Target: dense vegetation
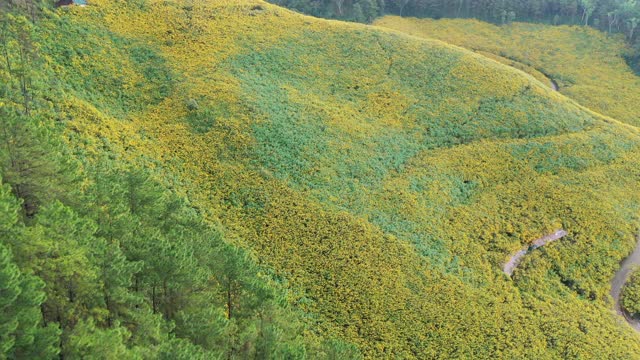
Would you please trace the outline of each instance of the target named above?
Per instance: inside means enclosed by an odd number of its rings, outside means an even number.
[[[634,0],[533,0],[511,1],[479,0],[458,0],[454,1],[444,0],[273,0],[274,3],[316,16],[356,20],[359,21],[366,20],[381,14],[391,14],[415,17],[447,18],[460,17],[475,18],[502,24],[513,21],[532,21],[553,24],[576,24],[591,25],[608,31],[624,32],[629,39],[635,39],[640,21],[640,5]]]
[[[632,272],[623,290],[621,300],[622,305],[624,310],[631,316],[635,318],[640,318],[640,273],[637,269],[633,272]]]
[[[0,358],[31,359],[65,358],[74,359],[118,359],[304,358],[306,353],[329,358],[359,356],[355,347],[337,340],[323,341],[318,337],[308,336],[301,315],[286,306],[285,295],[242,250],[227,243],[220,228],[205,223],[200,213],[182,196],[171,190],[166,181],[158,181],[159,172],[131,165],[115,152],[107,138],[91,139],[80,136],[74,124],[79,113],[65,111],[64,86],[83,86],[71,77],[64,78],[65,84],[56,81],[56,67],[66,65],[52,61],[51,55],[70,61],[81,48],[73,46],[60,47],[45,37],[53,25],[69,31],[86,31],[81,28],[65,28],[63,20],[50,12],[16,6],[6,9],[2,16],[1,50],[5,56],[0,67],[0,120],[0,310]],[[152,51],[137,47],[130,55],[141,58],[151,88],[154,79],[164,76]],[[162,83],[156,88],[135,90],[141,96],[164,91]],[[119,91],[107,82],[102,90]],[[106,101],[121,101],[99,94]],[[92,121],[91,114],[83,114],[86,120]],[[141,101],[152,103],[152,96]]]
[[[524,73],[460,48],[383,29],[308,18],[260,1],[94,0],[89,6],[46,10],[36,16],[13,9],[3,15],[2,49],[11,55],[0,66],[2,105],[0,221],[0,275],[2,316],[12,316],[0,330],[0,351],[8,357],[50,357],[60,352],[69,359],[99,354],[116,358],[357,358],[360,351],[365,358],[626,358],[639,358],[640,340],[612,312],[607,285],[619,262],[635,244],[639,198],[640,132],[634,127],[592,112]],[[529,242],[562,227],[570,236],[527,257],[511,279],[501,272],[502,261]]]
[[[640,2],[633,0],[529,0],[517,1],[475,0],[298,0],[272,0],[273,3],[288,7],[314,16],[343,19],[361,22],[370,22],[380,15],[393,14],[401,16],[428,18],[474,18],[502,25],[516,21],[523,21],[559,25],[588,25],[609,33],[623,33],[631,47],[625,51],[626,60],[640,73],[640,38],[639,34],[640,20]]]
[[[634,125],[640,125],[640,77],[635,76],[624,60],[625,45],[621,36],[609,37],[597,30],[572,26],[554,26],[525,23],[515,23],[499,26],[477,20],[459,19],[443,19],[439,20],[408,18],[402,18],[395,16],[387,16],[375,21],[375,25],[393,29],[424,38],[437,39],[469,49],[508,65],[516,67],[532,75],[549,86],[552,78],[559,87],[559,91],[583,105],[600,113]]]

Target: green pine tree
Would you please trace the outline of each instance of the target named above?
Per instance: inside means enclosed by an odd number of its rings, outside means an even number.
[[[53,357],[59,352],[57,347],[59,332],[55,326],[43,327],[42,322],[42,317],[39,306],[45,301],[44,285],[42,281],[36,277],[22,274],[17,266],[13,262],[9,249],[0,242],[0,358],[48,359]]]

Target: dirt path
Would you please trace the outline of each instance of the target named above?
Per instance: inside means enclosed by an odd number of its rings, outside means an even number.
[[[631,272],[634,267],[640,265],[640,234],[638,237],[638,242],[633,252],[628,257],[624,259],[611,282],[611,295],[614,300],[615,308],[617,314],[623,316],[629,325],[633,327],[636,331],[640,331],[640,321],[632,318],[623,310],[620,301],[622,290]]]
[[[544,246],[552,242],[560,239],[567,235],[567,231],[561,229],[553,233],[540,238],[534,241],[528,246],[520,250],[510,257],[509,261],[506,262],[503,268],[504,273],[511,276],[521,261],[523,257],[532,251],[536,249]],[[640,250],[639,252],[639,261],[640,259]]]
[[[616,313],[624,318],[629,325],[640,333],[640,320],[631,318],[627,312],[622,309],[621,302],[621,294],[624,286],[631,272],[636,266],[640,266],[640,235],[638,235],[636,246],[631,254],[621,262],[619,269],[612,280],[610,293],[614,301]],[[531,243],[531,245],[520,250],[511,256],[509,260],[504,265],[503,270],[506,275],[511,276],[521,261],[523,257],[532,251],[562,238],[568,234],[565,230],[559,230],[555,232],[538,239]]]

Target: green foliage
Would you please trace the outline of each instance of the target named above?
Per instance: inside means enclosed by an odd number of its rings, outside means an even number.
[[[640,80],[627,65],[624,58],[629,50],[620,36],[610,36],[594,30],[575,26],[554,26],[537,24],[517,23],[500,26],[475,20],[447,19],[436,20],[402,18],[389,16],[376,20],[375,25],[397,30],[413,35],[429,39],[437,39],[469,49],[495,60],[528,73],[549,87],[559,87],[559,91],[589,109],[630,124],[637,125],[640,114],[640,109],[637,105],[640,101]]]
[[[0,40],[5,57],[0,67],[0,79],[3,85],[0,91],[0,146],[2,150],[0,154],[0,167],[3,177],[12,187],[13,193],[22,200],[23,214],[30,218],[36,214],[40,205],[56,198],[70,198],[73,192],[67,193],[66,187],[71,188],[75,175],[74,163],[64,151],[60,140],[55,134],[60,132],[47,118],[52,116],[50,99],[45,91],[45,85],[36,69],[43,65],[37,54],[38,45],[33,25],[23,16],[9,13],[1,15],[3,20],[2,34]]]
[[[19,221],[19,204],[11,194],[7,185],[0,185],[0,285],[0,325],[0,358],[40,358],[45,359],[54,357],[58,353],[59,331],[55,325],[43,326],[40,309],[46,298],[43,280],[35,276],[23,273],[15,263],[7,243],[20,236],[21,228]]]
[[[157,105],[173,93],[174,79],[165,58],[136,41],[121,39],[98,25],[77,28],[62,20],[58,14],[45,9],[38,24],[24,16],[21,9],[12,9],[3,25],[2,49],[6,55],[0,67],[3,82],[0,103],[2,129],[0,136],[0,170],[5,184],[0,189],[0,275],[4,280],[0,306],[6,315],[0,332],[1,358],[50,358],[59,353],[66,358],[104,358],[108,359],[177,358],[305,358],[308,349],[319,347],[313,335],[302,336],[307,327],[298,311],[289,309],[281,300],[280,289],[272,285],[246,252],[227,243],[223,230],[210,226],[186,200],[158,179],[159,171],[144,170],[121,159],[106,140],[99,152],[90,146],[92,139],[78,136],[78,126],[85,118],[65,107],[65,90],[93,103],[103,111],[119,115]],[[76,72],[76,64],[122,46],[128,50],[120,64],[96,61]],[[206,110],[217,117],[230,116],[230,110],[220,106],[216,113]],[[66,73],[63,83],[54,81],[51,73]],[[43,90],[49,85],[58,98],[54,99]],[[59,53],[62,43],[73,38]],[[50,37],[52,27],[59,37]]]
[[[326,349],[323,358],[328,360],[351,359],[360,359],[361,357],[360,353],[354,345],[343,342],[343,341],[333,339],[326,342]]]
[[[65,357],[71,358],[94,359],[107,359],[111,360],[122,359],[142,359],[126,347],[125,342],[129,336],[127,330],[118,326],[108,329],[103,329],[97,328],[92,319],[86,321],[80,320],[69,335],[62,352]]]
[[[25,260],[24,265],[33,271],[44,280],[47,285],[48,298],[44,308],[45,318],[52,320],[56,318],[63,328],[70,326],[88,315],[90,311],[96,311],[99,303],[98,269],[94,265],[92,239],[95,229],[94,224],[76,215],[73,210],[56,201],[41,210],[35,220],[33,226],[29,228],[26,235],[30,240],[27,248],[23,249],[20,243],[15,245],[16,250]]]
[[[607,306],[609,277],[632,245],[638,209],[639,130],[589,111],[533,78],[489,59],[437,41],[423,40],[375,27],[314,20],[259,1],[138,1],[134,3],[96,0],[86,7],[71,7],[48,12],[36,23],[21,19],[37,47],[42,70],[29,72],[34,84],[49,84],[59,96],[51,103],[43,91],[30,92],[28,115],[17,79],[1,99],[13,113],[47,130],[44,143],[31,145],[30,162],[76,163],[77,182],[58,181],[58,171],[44,173],[37,210],[26,217],[17,216],[20,200],[5,191],[7,213],[0,218],[11,224],[5,243],[21,273],[41,278],[47,296],[38,315],[37,330],[61,328],[58,350],[70,358],[102,354],[106,357],[183,359],[426,358],[638,358],[640,343]],[[512,251],[559,227],[570,232],[565,239],[528,256],[511,280],[502,275],[501,265]],[[379,2],[333,2],[335,12],[363,16]],[[30,41],[11,41],[13,58]],[[584,31],[576,44],[583,46],[597,35]],[[2,64],[3,80],[16,75]],[[2,173],[9,173],[9,162],[2,162]]]
[[[361,22],[365,23],[370,22],[377,17],[383,14],[385,4],[385,0],[354,0],[350,1],[340,0],[273,0],[272,3],[299,11],[305,13],[320,17],[335,18],[345,20]]]
[[[621,300],[622,307],[627,313],[636,318],[640,316],[640,277],[639,273],[636,269],[631,275],[628,280],[623,289]]]
[[[342,0],[271,0],[271,2],[318,17],[336,18],[368,23],[380,15],[393,14],[401,16],[438,19],[443,18],[474,18],[500,25],[510,24],[515,20],[556,25],[577,25],[592,26],[608,33],[623,33],[631,47],[625,57],[629,65],[638,73],[640,69],[638,62],[640,55],[640,38],[637,34],[640,23],[640,2],[633,0],[581,0],[577,1],[553,0],[502,1],[486,0],[459,0],[455,1],[443,0],[360,0],[346,1]],[[342,9],[341,13],[334,10],[338,8]]]
[[[640,75],[640,41],[639,41],[624,52],[624,57],[628,64],[634,71],[636,75]]]
[[[309,19],[260,2],[193,2],[187,10],[181,2],[151,1],[144,10],[97,0],[91,8],[70,10],[66,26],[84,26],[89,18],[117,37],[157,51],[180,80],[164,102],[113,119],[83,101],[86,89],[70,91],[63,107],[81,136],[76,144],[90,154],[112,150],[121,160],[155,170],[139,177],[103,168],[94,175],[117,205],[94,219],[120,241],[127,257],[144,264],[131,285],[151,311],[175,323],[174,335],[190,339],[205,351],[221,357],[290,356],[352,356],[353,347],[333,344],[325,339],[352,342],[366,358],[396,357],[403,358],[560,358],[564,357],[633,358],[638,344],[606,307],[608,278],[631,245],[636,205],[634,169],[638,160],[637,131],[584,109],[531,77],[482,57],[436,41],[424,41],[375,28]],[[499,269],[510,252],[561,226],[571,231],[570,239],[527,258],[512,282]],[[199,212],[186,216],[164,210],[171,196],[148,185],[153,174],[177,192],[184,192]],[[203,216],[221,225],[223,232],[201,230],[193,220]],[[247,252],[220,246],[219,237],[245,248]],[[62,77],[81,71],[81,65],[59,71]],[[154,231],[165,222],[180,231]],[[282,302],[307,315],[299,319]],[[275,285],[288,291],[281,295],[268,289]],[[180,269],[203,266],[189,275]],[[175,238],[183,239],[179,249],[171,246]],[[131,215],[134,203],[134,222],[118,211]],[[157,252],[158,261],[144,261]],[[216,253],[234,261],[222,262]],[[212,300],[216,307],[202,306]]]
[[[101,27],[99,23],[93,22],[88,19],[83,27],[73,27],[60,18],[54,15],[50,25],[55,27],[55,31],[42,33],[42,50],[50,54],[54,70],[65,73],[67,68],[76,68],[77,64],[82,64],[77,71],[66,73],[64,82],[58,83],[58,91],[73,91],[81,98],[90,102],[106,113],[117,111],[114,115],[124,116],[128,112],[142,109],[147,105],[159,103],[173,92],[174,76],[162,57],[153,50],[138,43],[121,38]],[[117,62],[106,62],[94,60],[107,54]],[[58,46],[58,40],[64,39],[65,47]]]
[[[589,25],[605,30],[625,33],[629,40],[635,40],[635,32],[638,26],[640,13],[640,6],[635,0],[582,0],[574,1],[552,0],[501,1],[483,0],[460,0],[456,1],[438,0],[388,0],[384,1],[356,0],[352,1],[336,0],[273,0],[274,3],[316,16],[333,18],[350,19],[363,22],[371,21],[370,17],[359,16],[364,8],[368,10],[373,8],[381,14],[394,14],[402,16],[441,18],[475,18],[501,24],[509,23],[515,20],[549,23],[556,25],[560,23],[566,24]]]
[[[201,348],[186,340],[177,338],[163,343],[159,348],[157,355],[157,359],[162,360],[204,360],[213,358],[213,355],[206,352]]]
[[[41,327],[40,307],[45,298],[44,285],[42,281],[36,277],[22,274],[17,266],[13,263],[9,249],[0,242],[0,302],[0,308],[2,312],[0,316],[0,352],[1,358],[52,358],[58,354],[57,346],[59,333],[55,326]]]

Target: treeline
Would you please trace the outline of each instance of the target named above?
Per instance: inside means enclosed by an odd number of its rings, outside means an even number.
[[[540,22],[556,25],[562,24],[591,26],[610,33],[623,33],[634,49],[628,54],[632,64],[638,65],[640,54],[640,44],[638,33],[640,22],[640,2],[635,0],[465,0],[295,0],[271,0],[277,4],[315,16],[363,22],[369,22],[376,17],[388,14],[417,17],[444,18],[475,18],[499,24],[503,24],[514,21]]]
[[[20,2],[0,5],[0,128],[0,358],[5,359],[117,359],[255,359],[344,358],[358,357],[358,352],[352,345],[311,335],[300,313],[287,307],[284,295],[244,251],[227,243],[223,231],[204,222],[201,215],[182,197],[169,190],[157,173],[120,161],[108,143],[101,144],[99,153],[82,150],[82,139],[66,128],[68,122],[57,107],[61,93],[38,51],[38,17],[50,15],[40,3]]]
[[[446,17],[471,17],[497,23],[506,23],[510,21],[533,21],[554,24],[575,24],[588,25],[612,32],[623,32],[629,40],[635,39],[640,21],[640,2],[633,0],[519,0],[515,1],[501,0],[457,0],[453,1],[443,0],[274,0],[273,3],[316,16],[366,22],[377,16],[388,14],[406,16],[439,18]]]

